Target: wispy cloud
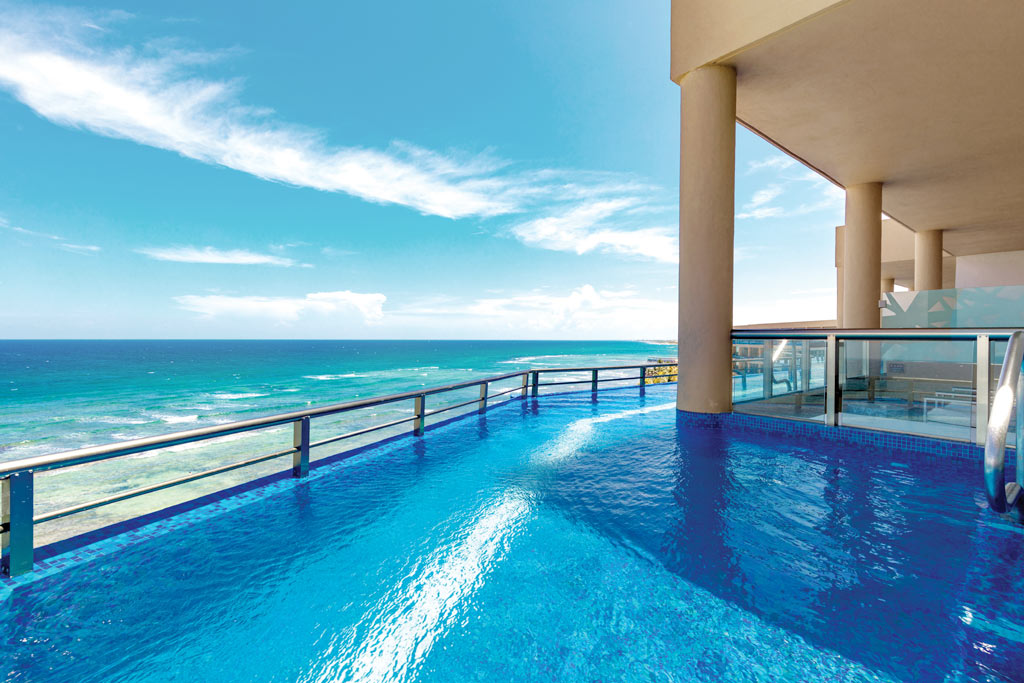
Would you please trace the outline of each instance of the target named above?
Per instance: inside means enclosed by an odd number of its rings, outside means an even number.
[[[364,322],[371,323],[381,320],[386,296],[380,293],[359,293],[346,290],[342,291],[309,293],[301,297],[234,296],[230,295],[184,295],[173,298],[180,307],[207,317],[238,316],[267,318],[282,323],[290,323],[310,314],[326,316],[356,313]]]
[[[777,184],[773,184],[755,192],[747,206],[749,208],[754,208],[768,203],[780,196],[783,192],[782,186]]]
[[[58,246],[63,249],[71,252],[85,254],[93,254],[101,251],[101,247],[93,245],[82,245],[67,243],[62,243]]]
[[[173,246],[171,247],[151,247],[136,249],[137,252],[156,260],[189,263],[213,264],[250,265],[270,265],[288,267],[299,265],[294,259],[277,255],[260,253],[242,249],[222,250],[213,247]]]
[[[93,245],[83,245],[68,243],[60,236],[28,229],[16,225],[12,225],[4,218],[0,216],[0,227],[16,234],[31,238],[37,238],[49,241],[51,245],[70,252],[84,254],[93,254],[101,251],[101,247]]]
[[[243,103],[240,81],[209,78],[202,69],[232,53],[184,49],[173,39],[154,40],[141,47],[116,45],[118,22],[129,20],[124,13],[100,13],[81,10],[4,7],[0,12],[0,87],[42,116],[55,123],[166,150],[206,163],[220,165],[272,181],[330,192],[343,192],[375,203],[403,205],[427,214],[451,218],[521,215],[534,218],[522,223],[518,236],[536,247],[583,252],[604,251],[663,260],[670,231],[658,226],[634,224],[637,216],[662,211],[661,191],[626,174],[554,169],[526,169],[488,154],[440,153],[399,141],[383,149],[331,145],[321,132],[275,118],[270,111]],[[594,201],[628,204],[633,230],[607,226],[595,231],[579,226],[568,232],[542,222],[566,220],[566,215],[586,213]]]
[[[780,172],[796,163],[791,158],[782,156],[768,158],[762,162],[751,162],[760,164],[757,170],[768,168],[776,170],[776,181],[754,192],[751,198],[735,216],[737,220],[753,219],[758,220],[770,218],[799,216],[824,211],[836,211],[842,209],[845,199],[845,191],[813,171],[808,170],[804,173],[794,175]],[[783,206],[776,202],[786,193],[786,188],[795,184],[819,193],[817,201],[803,202],[795,206]],[[782,160],[790,162],[785,164]]]
[[[797,163],[793,158],[783,154],[778,154],[766,158],[762,160],[756,160],[748,163],[747,174],[755,173],[762,170],[769,169],[779,170],[786,169]]]
[[[587,283],[564,294],[538,292],[502,297],[481,297],[468,303],[441,303],[435,306],[420,304],[392,312],[396,318],[449,318],[455,320],[467,318],[478,324],[485,324],[490,330],[500,330],[515,337],[522,337],[524,331],[577,335],[597,332],[610,338],[622,336],[624,330],[636,331],[638,336],[652,335],[665,337],[675,335],[677,308],[674,299],[663,300],[645,297],[632,290],[600,290]]]
[[[190,158],[239,170],[265,179],[319,190],[344,192],[374,202],[406,205],[428,214],[450,217],[500,215],[517,209],[510,187],[480,173],[490,167],[475,159],[463,163],[405,145],[382,151],[352,147],[332,147],[315,131],[271,120],[266,114],[239,102],[239,83],[198,78],[193,69],[209,55],[167,48],[156,56],[128,48],[106,51],[90,43],[86,25],[102,25],[102,19],[91,22],[80,12],[7,12],[0,33],[0,84],[37,113],[53,122],[180,153]]]
[[[592,251],[617,253],[671,263],[678,262],[678,244],[671,227],[650,227],[627,229],[607,225],[607,220],[613,217],[621,218],[636,208],[638,200],[629,196],[581,203],[556,215],[531,220],[512,227],[512,233],[525,244],[556,250],[584,254]]]

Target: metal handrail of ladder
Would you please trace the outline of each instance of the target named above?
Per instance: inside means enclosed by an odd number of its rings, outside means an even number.
[[[998,513],[1008,513],[1020,521],[1024,521],[1024,377],[1021,370],[1024,359],[1024,329],[1012,333],[1008,342],[989,417],[984,456],[984,476],[987,499],[992,510]],[[1015,482],[1005,483],[1005,444],[1011,418],[1016,411],[1016,467]],[[987,387],[978,387],[979,400],[987,395]]]

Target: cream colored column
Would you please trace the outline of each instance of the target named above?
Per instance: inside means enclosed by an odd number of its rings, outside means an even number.
[[[894,278],[881,278],[880,285],[880,294],[890,293],[894,291],[895,282]]]
[[[837,306],[836,327],[843,328],[844,283],[843,262],[842,256],[844,235],[843,226],[837,226],[835,233],[835,259],[837,278]]]
[[[733,267],[736,99],[736,72],[731,67],[707,66],[688,73],[681,81],[681,124],[679,242],[680,254],[678,300],[678,368],[677,409],[703,413],[727,412],[731,410],[732,349],[730,336],[733,320]]]
[[[934,230],[915,232],[914,290],[927,290],[942,289],[942,231]]]
[[[843,328],[879,328],[880,320],[878,304],[881,269],[881,209],[882,183],[867,183],[848,187],[846,191],[846,223],[844,229],[843,267],[844,283]]]

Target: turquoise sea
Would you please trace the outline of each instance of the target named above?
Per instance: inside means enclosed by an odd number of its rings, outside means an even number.
[[[629,363],[676,355],[675,346],[641,342],[529,341],[143,341],[18,341],[0,341],[0,374],[4,404],[0,433],[0,461],[223,423],[263,415],[393,393],[537,367],[572,367]],[[40,476],[37,485],[37,513],[290,446],[291,430],[281,427],[129,457]],[[184,487],[180,487],[41,526],[38,530],[43,543],[286,467],[283,459]],[[313,422],[313,440],[407,416],[411,407],[406,402]],[[343,444],[343,449],[400,431],[406,426]],[[473,398],[476,388],[444,398],[449,404]],[[313,453],[314,460],[340,450],[334,445],[329,452]],[[440,398],[430,408],[444,406]]]

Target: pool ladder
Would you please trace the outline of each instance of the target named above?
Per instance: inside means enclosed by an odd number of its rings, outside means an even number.
[[[984,474],[986,493],[990,507],[997,513],[1009,514],[1018,521],[1024,521],[1024,446],[1024,376],[1021,371],[1024,360],[1024,329],[1012,333],[1007,346],[990,413],[985,444],[984,463]],[[1015,482],[1005,483],[1005,443],[1011,416],[1016,411],[1016,469]],[[985,396],[984,387],[978,387],[979,400]]]

